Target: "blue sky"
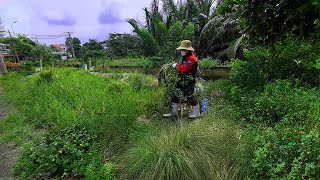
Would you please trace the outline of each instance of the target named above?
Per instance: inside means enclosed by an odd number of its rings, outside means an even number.
[[[132,27],[124,20],[128,18],[137,18],[143,21],[143,13],[142,8],[150,6],[151,0],[0,0],[0,16],[3,22],[5,29],[12,31],[11,26],[14,21],[19,21],[12,26],[15,33],[29,34],[52,35],[60,34],[67,31],[74,32],[74,36],[79,37],[82,43],[86,42],[90,38],[94,38],[100,40],[105,40],[110,32],[115,32],[119,33],[128,32],[132,32]],[[40,42],[49,44],[56,43],[64,43],[65,39],[63,38],[59,38],[57,39],[52,39],[40,40]]]

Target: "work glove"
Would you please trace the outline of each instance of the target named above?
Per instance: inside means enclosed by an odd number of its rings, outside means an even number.
[[[177,67],[177,63],[175,63],[171,66],[174,68],[176,68]]]

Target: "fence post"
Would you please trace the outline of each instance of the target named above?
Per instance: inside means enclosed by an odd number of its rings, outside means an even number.
[[[2,54],[2,50],[0,48],[0,73],[7,73],[7,69],[5,63],[4,64],[4,59]]]

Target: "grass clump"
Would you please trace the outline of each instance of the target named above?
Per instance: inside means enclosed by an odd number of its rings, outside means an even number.
[[[202,122],[188,124],[184,124],[161,131],[159,134],[145,138],[133,148],[129,150],[123,158],[124,169],[122,171],[122,179],[146,179],[150,180],[155,179],[212,179],[216,178],[221,179],[233,179],[241,177],[238,166],[235,152],[239,147],[240,141],[237,136],[237,132],[233,131],[233,127],[228,122],[211,122],[207,119]]]

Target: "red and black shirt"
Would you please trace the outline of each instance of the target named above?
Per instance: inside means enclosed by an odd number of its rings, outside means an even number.
[[[189,75],[189,74],[193,76],[193,78],[197,78],[197,73],[198,67],[197,62],[197,58],[193,52],[189,52],[186,56],[184,56],[181,62],[177,65],[177,69],[183,74]]]

